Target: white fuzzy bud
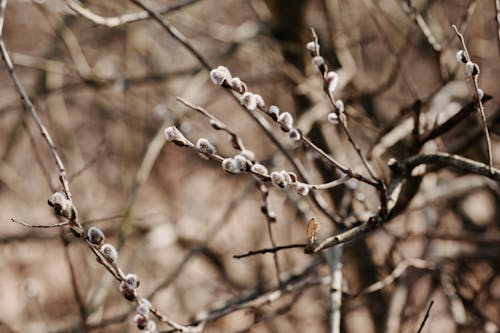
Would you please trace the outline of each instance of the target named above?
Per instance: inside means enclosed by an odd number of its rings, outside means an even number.
[[[322,56],[314,56],[312,59],[312,63],[316,70],[320,71],[318,72],[323,72],[325,71],[325,67],[324,60]]]
[[[118,257],[118,253],[112,244],[104,244],[101,248],[100,250],[103,255],[110,261],[115,263]]]
[[[53,208],[55,214],[66,218],[73,221],[76,217],[76,211],[73,205],[71,200],[66,198],[64,194],[60,192],[54,192],[48,200],[48,204]]]
[[[147,300],[143,299],[140,300],[138,307],[137,305],[136,310],[137,314],[141,315],[145,317],[150,313],[151,304]]]
[[[335,103],[335,105],[337,109],[339,112],[340,113],[344,112],[345,108],[344,109],[344,104],[342,100],[336,100]]]
[[[482,99],[484,96],[484,91],[481,89],[479,87],[477,91],[479,99]]]
[[[215,147],[205,138],[201,138],[197,141],[196,145],[196,149],[200,152],[209,155],[213,155],[216,151]]]
[[[245,92],[241,97],[241,104],[246,108],[251,111],[255,110],[255,109],[257,106],[257,99],[256,99],[254,94],[250,92]]]
[[[339,123],[339,119],[336,113],[332,112],[328,114],[327,118],[329,123],[330,123],[335,125]]]
[[[179,146],[186,146],[190,145],[190,141],[186,139],[182,133],[174,126],[170,126],[165,129],[164,133],[166,140],[171,142]]]
[[[285,113],[281,113],[278,118],[278,122],[281,126],[282,130],[286,132],[290,130],[293,126],[293,122],[294,122],[293,118],[291,114],[287,112],[283,112]]]
[[[279,108],[275,105],[271,105],[269,109],[269,114],[274,121],[277,121],[279,116],[280,112]]]
[[[223,66],[219,66],[218,68],[211,70],[210,74],[210,78],[214,84],[221,85],[225,83],[223,82],[227,82],[227,83],[231,82],[232,78],[230,71],[225,67]]]
[[[467,63],[467,58],[464,50],[460,50],[456,53],[456,57],[458,61],[463,63]]]
[[[237,173],[241,171],[237,168],[237,167],[235,162],[233,158],[227,158],[222,161],[222,168],[226,171],[230,173]]]
[[[265,109],[265,103],[261,95],[255,94],[254,93],[254,97],[256,101],[257,108],[264,109]]]
[[[294,141],[300,141],[302,137],[300,131],[297,129],[294,128],[289,131],[289,137]]]
[[[467,62],[465,67],[467,75],[471,76],[475,76],[479,74],[480,70],[478,65],[477,64],[470,61],[468,62]]]
[[[295,181],[296,179],[296,177],[294,173],[293,175],[294,179],[292,179],[292,174],[291,174],[287,171],[286,170],[282,170],[281,173],[283,176],[287,185]]]
[[[240,94],[242,94],[246,92],[247,91],[247,87],[245,83],[239,78],[238,77],[234,77],[233,79],[232,77],[230,84],[233,90],[234,90]]]
[[[317,50],[317,43],[316,45],[315,41],[311,41],[306,44],[307,51],[308,50],[311,54],[315,54]],[[319,49],[319,44],[318,47]]]
[[[236,155],[233,159],[237,169],[241,172],[247,170],[247,160],[244,156],[240,155]]]
[[[288,184],[285,177],[283,173],[275,171],[271,173],[271,181],[273,185],[279,188],[284,189]]]
[[[252,172],[260,175],[267,176],[268,174],[268,169],[263,165],[259,163],[255,163],[251,168],[251,170]]]
[[[94,226],[93,226],[89,228],[87,232],[87,237],[88,239],[92,244],[100,246],[105,239],[105,236],[103,232],[98,228]]]
[[[329,71],[331,72],[328,72],[325,79],[327,84],[328,90],[330,94],[334,94],[332,93],[336,90],[339,80],[339,78],[337,73],[333,71]]]
[[[297,183],[296,187],[296,191],[299,195],[304,196],[308,195],[310,188],[307,184],[301,183]]]
[[[127,274],[125,277],[124,281],[128,288],[132,289],[136,289],[139,287],[140,281],[137,275],[135,274]]]

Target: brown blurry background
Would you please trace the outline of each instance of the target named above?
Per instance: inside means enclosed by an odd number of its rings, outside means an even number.
[[[213,130],[203,118],[175,100],[177,95],[212,112],[240,135],[249,149],[272,170],[293,169],[279,151],[231,97],[210,81],[208,73],[190,53],[151,19],[110,27],[96,24],[76,14],[61,0],[38,1],[10,0],[7,5],[3,38],[22,82],[49,130],[66,165],[81,223],[102,227],[111,243],[123,245],[118,262],[125,270],[140,275],[142,295],[155,291],[151,301],[170,318],[182,323],[239,296],[271,290],[278,284],[272,254],[235,260],[233,255],[271,246],[266,221],[260,210],[261,198],[250,175],[227,175],[217,163],[200,158],[195,152],[163,142],[164,127],[176,124],[192,142],[206,136],[224,157],[236,154],[226,136]],[[485,105],[492,142],[495,166],[500,164],[499,53],[495,1],[443,0],[414,1],[414,5],[437,41],[434,48],[400,0],[239,0],[147,1],[155,9],[184,4],[164,15],[212,64],[226,66],[267,102],[295,115],[296,124],[337,159],[361,173],[365,171],[343,133],[325,120],[330,105],[304,46],[312,39],[310,27],[317,29],[323,57],[342,80],[335,96],[344,100],[351,131],[381,177],[390,178],[387,160],[408,158],[413,104],[422,101],[422,124],[424,131],[441,123],[473,99],[470,83],[454,55],[460,47],[451,25],[455,24],[463,31],[472,59],[480,65],[479,87],[494,98]],[[408,268],[400,277],[377,292],[355,297],[345,295],[342,307],[342,332],[416,332],[431,299],[435,302],[423,332],[499,332],[500,323],[499,206],[498,183],[487,178],[439,168],[425,175],[414,198],[396,218],[367,236],[345,245],[342,259],[345,290],[353,294],[391,274],[395,267],[409,258],[420,258],[428,264],[427,269]],[[52,224],[57,222],[46,202],[53,186],[59,186],[56,168],[34,122],[24,110],[3,62],[0,71],[0,332],[82,332],[80,314],[59,229],[30,229],[11,222],[11,217],[30,224]],[[269,304],[252,306],[208,323],[204,332],[328,332],[329,284],[312,283]],[[119,294],[118,288],[85,245],[70,238],[69,253],[92,332],[134,332],[133,309]],[[314,216],[321,222],[321,238],[336,232],[333,224],[306,198],[300,198],[293,192],[270,188],[269,207],[278,217],[273,229],[277,245],[305,242],[307,217]],[[426,144],[421,151],[455,153],[483,162],[488,161],[479,117],[476,113],[447,134]],[[333,211],[344,217],[377,209],[378,197],[368,186],[352,182],[345,186],[321,193]],[[305,255],[300,248],[278,253],[282,273],[297,273],[310,268],[300,279],[313,282],[329,274],[323,255]],[[301,159],[317,183],[334,179],[337,175],[313,153],[292,142],[274,123],[274,133],[293,154]],[[140,10],[128,1],[81,1],[82,6],[101,16],[112,17]],[[406,121],[410,130],[386,148],[380,139]]]

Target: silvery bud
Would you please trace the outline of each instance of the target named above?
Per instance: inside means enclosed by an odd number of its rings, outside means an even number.
[[[322,56],[314,56],[312,59],[312,63],[316,70],[317,70],[322,73],[324,72],[326,68],[325,65],[324,60]]]
[[[287,112],[283,112],[285,113],[281,113],[278,118],[278,122],[281,126],[281,129],[286,132],[288,132],[293,126],[293,122],[294,122],[293,118],[291,114]]]
[[[479,74],[480,70],[478,65],[477,64],[470,61],[468,63],[467,61],[465,68],[466,66],[466,71],[467,75],[471,76],[475,76]]]
[[[235,174],[235,173],[239,173],[240,171],[237,167],[237,166],[233,158],[227,158],[222,161],[222,168],[227,172]]]
[[[148,326],[148,321],[146,317],[140,314],[136,314],[134,318],[134,322],[137,326],[138,329],[143,330],[147,328]]]
[[[191,144],[189,140],[187,140],[181,132],[174,126],[170,126],[165,129],[164,133],[166,140],[171,142],[179,146],[188,146]]]
[[[337,124],[339,123],[339,119],[336,113],[332,112],[328,114],[327,118],[329,123],[333,124]]]
[[[205,138],[201,138],[197,141],[196,145],[196,149],[200,152],[209,155],[213,155],[216,151],[215,147]]]
[[[296,187],[296,191],[299,195],[304,196],[308,195],[310,188],[307,184],[301,183],[297,183]]]
[[[265,109],[265,103],[261,95],[255,94],[254,95],[255,100],[256,98],[256,102],[257,108],[264,109]]]
[[[274,121],[277,121],[279,116],[280,112],[279,108],[275,105],[271,105],[269,109],[269,114]]]
[[[251,111],[255,110],[257,106],[257,99],[256,99],[254,94],[250,92],[246,92],[241,96],[241,100],[240,101],[243,106],[245,106],[245,108]]]
[[[135,274],[127,274],[125,277],[124,281],[128,288],[132,289],[136,289],[139,287],[140,283],[138,276]]]
[[[236,155],[233,159],[237,169],[241,172],[246,171],[248,168],[248,162],[246,158],[244,156],[240,155]]]
[[[284,174],[281,172],[277,172],[275,171],[271,173],[271,180],[272,184],[279,188],[284,189],[288,184]]]
[[[464,50],[460,50],[456,53],[456,57],[458,61],[463,63],[467,63],[467,58]]]
[[[247,160],[254,161],[255,161],[255,154],[252,150],[246,149],[245,149],[240,152],[240,155],[244,156]]]
[[[344,110],[344,104],[342,100],[336,100],[335,103],[335,105],[339,113],[340,113],[344,112],[345,108]]]
[[[251,168],[251,170],[252,172],[263,176],[267,176],[268,174],[268,169],[263,165],[259,163],[255,163]]]
[[[87,237],[90,242],[95,245],[100,246],[105,239],[105,236],[103,232],[98,228],[94,226],[93,226],[89,228],[87,232]]]
[[[333,71],[331,71],[327,73],[326,78],[325,78],[328,90],[330,94],[334,94],[332,93],[336,90],[339,80],[339,78],[337,73]]]
[[[108,260],[115,263],[118,257],[118,253],[112,244],[104,244],[100,249],[101,252]]]
[[[233,90],[234,90],[240,94],[242,94],[246,92],[247,91],[247,87],[245,83],[239,78],[238,77],[234,77],[233,79],[232,77],[230,84]]]
[[[294,141],[300,141],[302,137],[300,130],[294,128],[289,131],[289,137]]]

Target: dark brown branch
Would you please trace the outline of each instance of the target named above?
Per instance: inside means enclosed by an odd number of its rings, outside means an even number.
[[[429,305],[427,309],[423,320],[417,332],[417,333],[421,333],[426,322],[429,316],[430,312],[431,309],[434,303],[434,301],[432,300]]]
[[[233,258],[238,259],[255,255],[269,253],[275,253],[281,250],[289,249],[294,248],[303,248],[307,245],[306,244],[296,243],[297,244],[292,244],[280,246],[278,246],[270,248],[266,248],[258,250],[250,251],[245,254],[235,255],[233,255]]]
[[[410,175],[412,170],[419,165],[424,164],[436,164],[442,167],[452,167],[459,170],[468,172],[470,173],[482,175],[494,180],[500,181],[500,170],[495,168],[491,168],[487,165],[458,155],[452,155],[445,153],[438,153],[434,154],[423,154],[414,156],[409,158],[404,162],[400,166],[403,172],[406,176]]]

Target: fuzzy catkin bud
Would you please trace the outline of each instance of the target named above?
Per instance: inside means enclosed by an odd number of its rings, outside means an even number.
[[[124,298],[130,301],[134,301],[136,299],[135,290],[136,289],[129,288],[129,287],[125,281],[122,281],[120,284],[119,289]]]
[[[128,288],[132,289],[136,289],[139,287],[140,283],[140,281],[137,275],[135,274],[127,274],[125,277],[124,281]]]
[[[226,171],[234,174],[239,172],[239,171],[233,158],[227,158],[223,160],[221,164],[222,164],[222,168]]]
[[[314,56],[312,59],[312,63],[316,70],[317,70],[322,73],[325,71],[325,67],[324,60],[322,56]]]
[[[188,146],[190,143],[178,129],[174,126],[170,126],[165,129],[164,133],[166,140],[171,142],[179,146]]]
[[[280,124],[283,131],[288,132],[293,126],[293,122],[294,122],[293,118],[291,114],[287,112],[283,112],[285,113],[281,113],[278,118],[278,123]]]
[[[467,75],[471,76],[475,76],[479,74],[480,70],[479,71],[479,67],[477,64],[470,61],[468,62],[467,62],[465,67]]]
[[[230,84],[233,90],[234,90],[240,94],[242,94],[246,92],[247,91],[247,87],[245,83],[239,78],[238,77],[234,77],[233,79],[232,77]]]
[[[336,90],[339,80],[338,74],[336,72],[332,71],[331,71],[327,73],[326,78],[325,78],[329,93],[332,94]]]
[[[477,91],[479,99],[481,100],[484,96],[484,91],[481,89],[479,87]]]
[[[244,156],[240,155],[236,155],[233,159],[236,167],[238,171],[242,172],[247,170],[248,163],[247,165],[247,160]]]
[[[317,50],[317,46],[318,47],[320,46],[316,44],[315,41],[311,41],[306,44],[307,51],[308,50],[312,55],[316,54]]]
[[[294,128],[289,131],[289,137],[294,141],[300,141],[302,137],[302,136],[299,130]]]
[[[225,67],[223,66],[219,66],[218,68],[211,70],[210,74],[210,78],[214,84],[221,85],[231,82],[232,78],[230,71]]]
[[[118,253],[112,244],[104,244],[101,248],[100,250],[103,255],[110,261],[115,263],[118,257]]]
[[[271,173],[271,180],[272,184],[279,188],[284,189],[288,184],[285,176],[283,172],[279,172],[275,171]]]
[[[215,147],[205,138],[201,138],[197,141],[196,145],[196,149],[200,152],[209,155],[213,155],[216,151]]]
[[[339,119],[336,113],[332,112],[328,114],[327,118],[329,123],[330,123],[335,125],[339,123]]]
[[[304,196],[308,195],[310,189],[308,185],[303,183],[297,183],[296,187],[296,191],[299,195]]]
[[[150,308],[151,306],[149,302],[144,302],[144,299],[142,299],[139,304],[136,308],[136,312],[140,315],[144,316],[145,318],[150,312]]]
[[[279,116],[280,112],[279,108],[275,105],[271,105],[269,109],[269,114],[274,121],[277,121]]]
[[[257,99],[256,99],[254,94],[250,92],[245,92],[241,97],[241,104],[246,108],[251,111],[255,110],[257,106]]]
[[[105,239],[105,236],[103,232],[98,228],[94,226],[93,226],[89,228],[87,232],[87,237],[90,242],[95,245],[100,246]]]
[[[268,169],[263,165],[259,163],[255,163],[251,168],[251,170],[252,172],[260,175],[267,176],[268,174]]]
[[[340,113],[344,112],[345,108],[344,110],[344,104],[342,100],[336,100],[335,103],[335,105],[339,113]]]
[[[458,61],[463,63],[467,63],[467,58],[464,50],[460,50],[456,53],[456,57]]]
[[[256,102],[257,108],[261,109],[265,109],[265,103],[261,95],[255,94],[254,95],[255,100],[256,98]]]

